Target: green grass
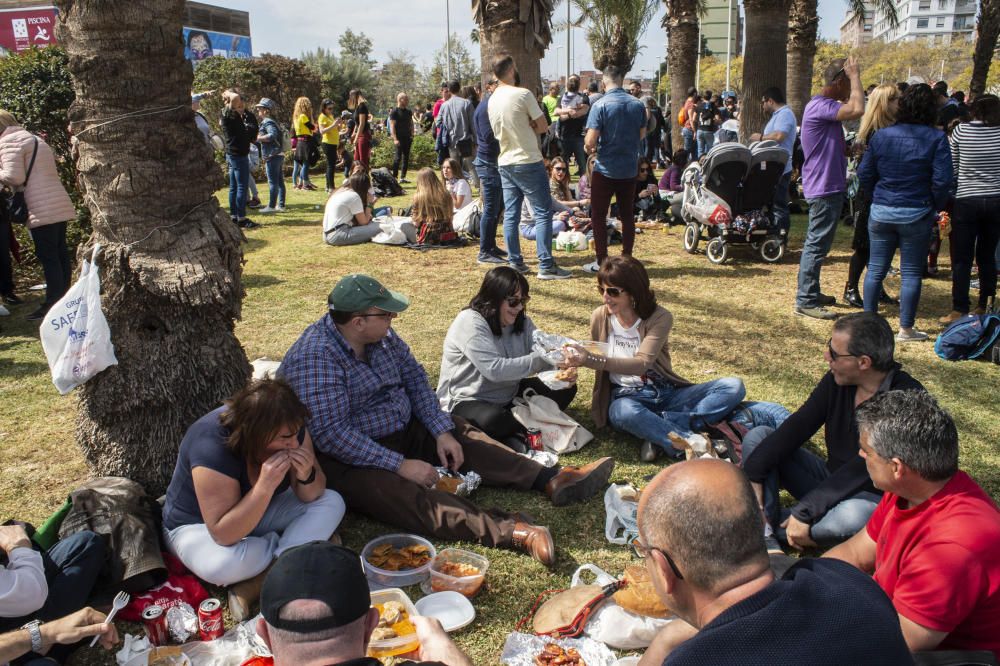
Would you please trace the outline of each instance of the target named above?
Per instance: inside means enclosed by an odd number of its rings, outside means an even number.
[[[477,247],[426,252],[374,245],[334,248],[323,244],[321,228],[323,193],[289,190],[289,208],[284,214],[254,217],[264,227],[246,234],[243,318],[235,328],[250,360],[263,356],[279,359],[306,326],[324,314],[326,295],[340,276],[353,271],[365,272],[412,297],[412,306],[393,324],[436,384],[444,335],[453,317],[473,296],[486,269],[475,264]],[[646,263],[659,301],[674,313],[671,348],[676,371],[695,382],[732,374],[744,378],[750,399],[773,400],[793,409],[800,405],[827,368],[822,355],[831,324],[792,316],[798,251],[772,267],[738,247],[728,265],[712,266],[703,254],[687,255],[681,248],[681,227],[668,231],[648,231],[637,238],[635,255]],[[0,516],[41,522],[88,473],[74,441],[75,397],[60,397],[52,385],[35,326],[22,320],[41,297],[32,291],[31,301],[0,322],[0,404],[4,405],[0,429]],[[603,540],[604,509],[600,496],[580,505],[557,509],[534,493],[480,489],[472,498],[482,506],[526,511],[551,528],[558,547],[559,565],[551,572],[525,556],[463,543],[492,560],[487,587],[475,601],[477,622],[454,637],[479,665],[497,663],[501,644],[541,591],[567,586],[576,566],[590,562],[616,574],[630,561],[626,551]],[[936,359],[930,343],[911,343],[898,349],[898,360],[951,410],[962,438],[961,465],[995,497],[1000,496],[998,367],[980,362],[948,363]],[[542,330],[588,339],[589,314],[599,302],[594,279],[578,271],[575,280],[541,282],[531,276],[530,315]],[[619,461],[612,480],[640,483],[660,466],[638,462],[638,441],[602,430],[588,447],[563,461],[576,464],[609,454]],[[940,331],[936,318],[950,309],[950,281],[936,279],[925,281],[917,325],[921,330]],[[840,296],[846,277],[851,230],[842,227],[823,271],[823,292]],[[342,528],[346,544],[359,550],[369,539],[392,528],[349,515]],[[593,373],[581,372],[580,391],[569,413],[588,426]],[[560,265],[577,269],[592,259],[587,253],[556,253]],[[795,216],[790,247],[800,248],[804,229],[804,216]],[[88,663],[114,663],[111,657],[91,652],[82,658]],[[534,242],[521,244],[529,264],[534,264]],[[889,280],[888,291],[898,293],[898,280]],[[384,201],[398,208],[406,198]],[[888,312],[895,328],[896,309]]]

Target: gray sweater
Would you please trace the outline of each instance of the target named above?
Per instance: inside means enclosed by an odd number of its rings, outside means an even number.
[[[460,312],[449,328],[445,338],[437,394],[443,410],[450,412],[458,402],[474,400],[506,406],[515,396],[519,381],[551,367],[541,354],[531,350],[534,325],[527,316],[522,334],[513,334],[513,326],[504,328],[500,337],[494,337],[485,318],[475,310],[467,309]]]

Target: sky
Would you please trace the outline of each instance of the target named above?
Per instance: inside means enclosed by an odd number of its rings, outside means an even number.
[[[469,0],[375,0],[320,2],[313,0],[204,0],[214,5],[249,11],[254,55],[270,52],[295,58],[319,46],[339,50],[337,39],[348,27],[355,32],[363,32],[373,40],[374,48],[373,57],[380,62],[386,60],[390,52],[407,51],[420,66],[431,66],[434,52],[444,45],[447,32],[446,17],[449,12],[451,31],[466,40],[474,27]],[[662,6],[641,40],[643,46],[632,71],[650,76],[665,55],[665,32],[660,26],[664,13]],[[845,0],[819,0],[820,37],[837,40],[846,5]],[[564,73],[566,68],[567,35],[564,29],[554,33],[554,40],[542,62],[542,76],[549,77]],[[570,50],[573,56],[570,64],[574,71],[592,68],[590,51],[581,29],[573,29]],[[557,1],[554,22],[566,21],[566,0]]]

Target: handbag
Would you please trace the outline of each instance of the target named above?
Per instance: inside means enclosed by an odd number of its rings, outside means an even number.
[[[13,223],[24,225],[28,224],[29,212],[24,193],[34,165],[38,149],[38,138],[33,136],[34,145],[31,159],[26,174],[25,181],[21,188],[10,195],[6,203],[8,219]]]
[[[540,430],[545,450],[559,455],[579,450],[593,439],[593,435],[573,419],[561,411],[553,399],[539,394],[531,389],[526,389],[522,396],[514,399],[511,412],[515,419],[526,428]]]

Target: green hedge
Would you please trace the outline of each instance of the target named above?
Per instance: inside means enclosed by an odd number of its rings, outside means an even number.
[[[430,134],[419,134],[414,137],[412,145],[409,164],[411,173],[423,167],[430,167],[437,164],[437,157],[434,147],[434,141]],[[391,169],[394,156],[394,145],[390,137],[384,135],[373,149],[372,154],[372,168],[378,168],[385,167]]]

